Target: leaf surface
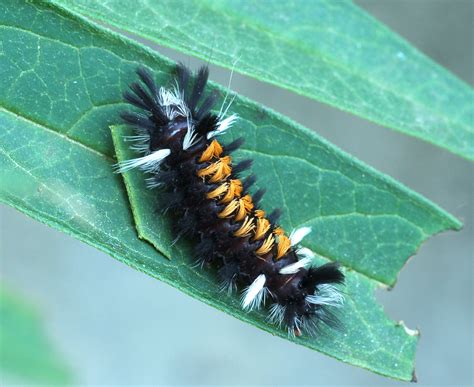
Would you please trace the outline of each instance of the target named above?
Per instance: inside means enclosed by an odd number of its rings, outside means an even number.
[[[235,71],[329,104],[380,124],[435,144],[468,159],[474,160],[474,92],[469,86],[424,55],[399,36],[349,1],[314,0],[310,1],[282,2],[278,0],[251,2],[244,0],[189,0],[184,2],[139,0],[133,2],[125,0],[53,0],[67,8],[161,44],[229,68],[235,64]]]
[[[113,173],[114,151],[109,126],[118,123],[118,112],[126,108],[121,96],[129,83],[136,80],[135,70],[140,63],[155,71],[158,84],[170,84],[173,65],[169,60],[50,4],[5,0],[0,6],[0,74],[0,200],[41,221],[70,234],[102,250],[124,263],[166,282],[198,299],[269,332],[287,338],[285,332],[266,323],[261,314],[243,314],[236,298],[222,297],[212,273],[195,270],[190,267],[190,255],[184,244],[171,250],[169,220],[156,217],[152,223],[145,217],[142,222],[150,230],[148,237],[160,251],[138,238],[128,197],[121,177]],[[425,199],[339,150],[309,130],[243,97],[236,97],[232,110],[242,117],[227,139],[241,135],[246,138],[246,146],[236,157],[254,157],[259,186],[269,189],[262,206],[266,207],[284,206],[283,226],[289,229],[305,224],[313,226],[315,231],[307,239],[308,246],[328,259],[341,261],[346,267],[350,292],[345,310],[346,336],[290,339],[348,362],[394,378],[409,380],[412,374],[416,336],[407,334],[403,327],[389,320],[374,300],[373,291],[380,282],[393,285],[399,270],[424,240],[434,233],[461,227],[458,221]],[[132,205],[153,207],[153,193],[141,189],[139,179],[133,185],[146,199],[130,196]],[[223,89],[211,83],[210,88]]]

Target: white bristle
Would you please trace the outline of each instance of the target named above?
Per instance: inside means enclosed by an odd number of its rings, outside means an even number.
[[[344,296],[340,292],[334,285],[328,284],[323,284],[317,286],[316,294],[307,296],[306,299],[307,302],[318,305],[325,305],[337,307],[341,307],[344,302]]]
[[[242,295],[242,308],[248,310],[257,309],[260,307],[263,300],[266,292],[266,288],[264,288],[265,282],[266,282],[266,278],[264,274],[260,274],[253,282],[250,286],[245,289]]]
[[[207,134],[207,138],[209,139],[215,136],[220,135],[225,133],[237,119],[239,117],[235,114],[232,114],[232,115],[223,120],[219,120],[219,123],[216,130],[212,131]]]
[[[301,242],[311,231],[311,227],[302,227],[297,229],[296,229],[291,232],[290,237],[291,245],[294,246]]]
[[[139,168],[145,171],[152,171],[156,170],[159,166],[160,162],[170,154],[170,149],[160,149],[148,155],[138,158],[122,161],[115,165],[116,171],[118,173],[122,173],[135,168]]]
[[[131,146],[130,149],[135,151],[139,153],[147,153],[149,150],[149,144],[144,144],[138,143]]]
[[[189,118],[188,120],[188,128],[183,140],[183,150],[186,150],[193,146],[197,141],[198,139],[198,135],[194,130],[194,129],[193,125],[189,122]]]
[[[126,143],[127,142],[135,142],[137,141],[142,142],[146,142],[150,140],[150,138],[149,134],[139,134],[137,135],[133,135],[125,136],[123,137]]]
[[[310,249],[303,247],[301,247],[296,250],[296,253],[300,259],[307,258],[311,258],[311,259],[315,257],[315,255]]]
[[[178,116],[187,117],[189,114],[189,110],[184,100],[176,87],[170,90],[161,87],[159,93],[159,104],[164,107],[166,116],[169,120],[173,120]]]
[[[271,323],[276,324],[280,327],[283,322],[286,307],[276,303],[275,303],[270,306],[269,312],[268,319]]]
[[[284,275],[293,274],[297,273],[301,268],[305,268],[311,264],[312,260],[312,259],[307,257],[300,260],[292,264],[286,266],[281,269],[280,269],[279,273]]]
[[[147,188],[152,189],[157,188],[163,185],[164,184],[158,181],[157,180],[155,176],[151,176],[153,177],[147,178],[145,180]]]

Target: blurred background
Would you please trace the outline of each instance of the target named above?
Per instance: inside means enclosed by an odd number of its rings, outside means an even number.
[[[403,383],[387,379],[277,338],[224,314],[124,265],[104,254],[62,233],[36,222],[8,207],[1,207],[0,282],[29,301],[44,318],[48,336],[81,385],[398,385]],[[390,292],[379,290],[377,296],[391,318],[404,321],[411,328],[418,327],[422,333],[417,353],[416,370],[420,385],[473,385],[473,225],[474,171],[473,164],[446,151],[321,104],[234,73],[232,89],[292,118],[315,131],[339,147],[425,196],[463,221],[465,226],[461,233],[447,232],[428,241],[401,272],[396,287]],[[361,7],[393,29],[419,49],[470,85],[474,84],[474,3],[469,0],[355,1]],[[161,53],[196,68],[201,62],[168,49],[151,45]],[[225,85],[228,81],[230,72],[211,65],[211,79]],[[3,383],[14,382],[4,378]]]

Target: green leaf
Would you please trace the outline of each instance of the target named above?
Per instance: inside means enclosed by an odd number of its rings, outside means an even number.
[[[324,335],[316,338],[288,338],[287,332],[265,322],[267,315],[265,311],[243,314],[238,298],[218,291],[218,283],[214,277],[192,267],[192,250],[188,245],[181,243],[171,248],[173,236],[170,232],[169,218],[157,214],[156,191],[147,190],[143,174],[138,171],[131,171],[123,174],[137,228],[140,238],[148,241],[161,251],[178,268],[181,277],[180,282],[190,287],[192,292],[213,300],[213,306],[280,337],[286,338],[344,361],[395,378],[410,380],[414,374],[414,358],[419,332],[408,330],[402,322],[396,323],[387,318],[383,310],[373,296],[378,284],[365,276],[350,270],[346,272],[346,299],[343,312],[340,317],[344,325],[343,332],[334,332],[326,331]],[[136,156],[129,148],[130,144],[124,141],[124,136],[134,134],[131,129],[123,127],[112,127],[112,134],[119,162]],[[256,164],[263,162],[262,156],[253,152],[243,152],[252,154]],[[293,182],[296,190],[306,184],[298,180]],[[280,198],[278,196],[264,202],[271,207],[271,203]],[[319,265],[328,261],[319,257]]]
[[[474,160],[474,93],[470,87],[424,55],[399,36],[349,1],[315,0],[311,1],[283,2],[276,0],[257,2],[242,0],[189,0],[181,3],[171,0],[150,1],[146,0],[129,1],[125,0],[53,0],[67,8],[161,44],[229,68],[235,64],[236,71],[273,84],[353,113],[369,120],[435,144],[463,157]]]
[[[13,377],[41,383],[66,385],[71,382],[71,376],[67,368],[50,343],[40,319],[35,310],[0,286],[0,369],[5,376]]]
[[[185,245],[171,251],[169,247],[170,229],[160,217],[159,228],[150,227],[149,231],[156,234],[155,245],[167,258],[145,241],[138,239],[122,178],[112,172],[114,150],[108,126],[118,122],[117,113],[126,108],[120,95],[136,77],[134,72],[139,63],[153,70],[159,84],[169,84],[173,63],[139,45],[98,27],[51,4],[13,0],[4,0],[0,5],[0,153],[0,200],[41,221],[70,234],[104,251],[119,260],[236,317],[286,339],[286,332],[266,323],[261,314],[246,314],[241,311],[237,299],[221,296],[212,273],[192,269]],[[344,314],[345,334],[314,338],[304,337],[291,340],[348,362],[388,376],[405,380],[411,379],[416,337],[407,333],[403,326],[390,321],[374,301],[373,291],[380,283],[393,284],[399,270],[424,240],[434,233],[461,227],[458,221],[425,199],[339,150],[309,130],[243,97],[237,97],[231,109],[241,117],[236,128],[247,140],[245,148],[237,157],[254,156],[260,185],[270,189],[263,202],[264,208],[284,205],[283,226],[290,229],[302,224],[311,224],[316,231],[307,239],[308,246],[328,259],[341,261],[346,267],[348,299]],[[153,206],[152,202],[131,196],[132,204]],[[151,195],[148,191],[140,190],[140,194]],[[223,89],[211,83],[210,88]]]

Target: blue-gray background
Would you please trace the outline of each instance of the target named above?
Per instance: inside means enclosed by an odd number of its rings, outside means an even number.
[[[96,250],[8,208],[1,207],[0,281],[36,305],[46,318],[48,334],[74,372],[79,383],[90,385],[146,384],[177,385],[396,385],[402,383],[386,379],[269,335],[207,306],[170,287],[131,269]],[[351,115],[236,74],[231,88],[287,115],[317,132],[338,146],[424,195],[462,220],[466,227],[459,233],[449,232],[429,240],[401,272],[397,286],[391,292],[379,291],[378,296],[389,316],[396,320],[403,319],[410,328],[419,327],[422,332],[417,355],[417,374],[420,385],[471,385],[473,381],[473,292],[473,167],[470,163],[434,146],[378,126]],[[357,1],[360,5],[400,34],[425,53],[469,84],[474,84],[473,36],[474,2],[461,0]],[[211,66],[211,79],[227,85],[229,72]],[[160,52],[196,67],[200,62],[155,46]]]

